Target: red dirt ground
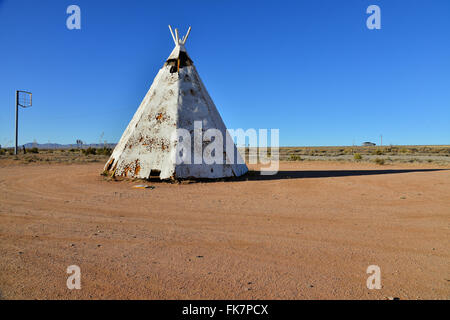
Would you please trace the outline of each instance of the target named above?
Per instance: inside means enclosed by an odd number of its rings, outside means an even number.
[[[423,165],[399,165],[379,166],[371,164],[316,162],[284,162],[279,175],[263,179],[258,176],[250,176],[248,181],[174,184],[154,182],[155,189],[133,189],[132,186],[141,182],[109,181],[100,175],[103,163],[71,165],[10,165],[0,167],[0,294],[2,299],[115,299],[119,298],[156,299],[385,299],[390,296],[405,299],[450,299],[450,252],[449,247],[450,207],[450,170]],[[366,286],[368,265],[380,265],[382,290],[369,290]],[[68,265],[78,265],[81,269],[81,290],[69,290],[66,286]]]

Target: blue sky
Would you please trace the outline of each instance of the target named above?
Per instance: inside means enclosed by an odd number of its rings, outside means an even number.
[[[34,107],[20,110],[20,131],[19,144],[35,140],[39,142],[74,143],[77,138],[92,144],[100,141],[117,142],[165,60],[174,47],[167,25],[177,26],[182,34],[192,24],[192,31],[186,47],[227,126],[231,128],[280,128],[280,145],[289,146],[312,145],[350,145],[368,141],[378,142],[381,133],[385,144],[450,144],[450,0],[369,0],[341,0],[252,1],[218,0],[165,1],[48,0],[44,1],[0,0],[0,145],[14,145],[14,89],[32,90]],[[74,3],[81,8],[81,30],[67,30],[66,25],[66,8]],[[374,3],[381,8],[381,30],[369,30],[366,26],[366,8]]]

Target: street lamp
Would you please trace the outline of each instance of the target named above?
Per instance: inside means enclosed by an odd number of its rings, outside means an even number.
[[[18,153],[18,108],[19,106],[25,108],[31,107],[32,105],[32,93],[30,92],[20,90],[16,90],[15,107],[15,155],[19,154]]]

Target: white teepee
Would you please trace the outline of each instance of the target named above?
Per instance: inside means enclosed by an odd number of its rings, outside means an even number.
[[[161,179],[190,178],[222,178],[242,175],[248,171],[247,166],[238,152],[231,138],[219,113],[200,78],[194,65],[187,53],[184,45],[189,35],[191,27],[183,38],[179,38],[177,28],[174,35],[170,26],[169,28],[175,43],[175,47],[165,63],[156,76],[150,88],[114,150],[104,169],[113,175],[134,178],[148,178],[157,176]],[[209,147],[212,155],[217,159],[224,160],[212,162],[204,159],[205,151]],[[180,138],[180,128],[192,136],[191,144],[186,144],[189,137]],[[214,139],[207,133],[208,129],[214,129],[222,135],[221,141],[214,134]],[[214,141],[216,147],[221,143],[218,148],[210,148]],[[196,135],[200,134],[200,141]]]

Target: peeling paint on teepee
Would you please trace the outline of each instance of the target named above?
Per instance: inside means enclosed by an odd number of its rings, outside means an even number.
[[[248,169],[233,142],[227,146],[227,142],[232,140],[218,111],[199,76],[195,67],[184,46],[191,28],[184,38],[179,38],[177,28],[174,35],[169,25],[175,43],[175,47],[165,63],[156,76],[151,86],[114,150],[104,169],[117,176],[146,179],[157,175],[160,179],[189,178],[220,178],[244,175]],[[189,163],[176,163],[178,138],[177,128],[187,129],[192,135],[191,152],[192,157],[202,157],[204,148],[210,141],[202,141],[202,148],[194,143],[194,122],[201,123],[202,133],[212,128],[221,131],[223,139],[223,163],[206,164],[203,159],[199,164]]]

